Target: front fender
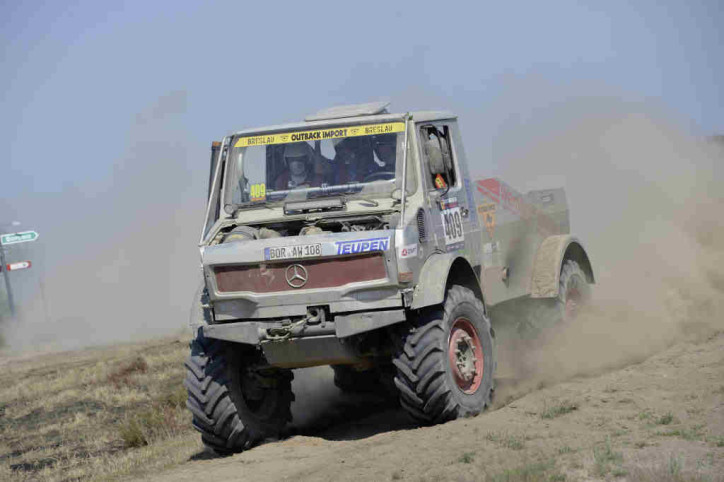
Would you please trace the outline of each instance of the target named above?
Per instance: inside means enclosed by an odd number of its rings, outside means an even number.
[[[446,284],[450,268],[455,259],[454,255],[450,253],[443,254],[434,254],[427,259],[420,273],[417,284],[414,289],[413,296],[413,301],[410,307],[412,309],[419,309],[425,307],[443,303],[445,295]]]
[[[533,267],[530,283],[530,298],[553,298],[558,296],[561,267],[563,262],[568,259],[576,260],[587,277],[587,281],[591,284],[595,282],[590,261],[582,243],[575,237],[567,234],[550,236],[543,240],[537,252]]]

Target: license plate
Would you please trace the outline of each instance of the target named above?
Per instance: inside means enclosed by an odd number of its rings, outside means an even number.
[[[278,247],[274,248],[270,247],[264,249],[264,256],[265,260],[271,260],[292,259],[314,257],[322,256],[322,243],[314,243],[316,244],[299,245]]]

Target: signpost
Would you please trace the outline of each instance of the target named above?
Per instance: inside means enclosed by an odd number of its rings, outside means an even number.
[[[15,244],[20,243],[33,241],[37,240],[39,236],[37,232],[33,231],[27,231],[23,232],[4,234],[0,236],[0,244],[5,245]]]
[[[15,309],[10,280],[8,274],[11,271],[30,268],[30,261],[14,263],[6,263],[4,246],[14,244],[34,241],[38,239],[38,233],[34,231],[25,231],[21,232],[4,234],[0,235],[0,266],[2,269],[5,281],[9,307],[11,313],[11,317],[15,320]]]
[[[22,261],[20,262],[8,263],[6,266],[8,271],[14,271],[19,270],[26,269],[31,267],[31,261]]]

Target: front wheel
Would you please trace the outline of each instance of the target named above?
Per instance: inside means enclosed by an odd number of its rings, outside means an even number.
[[[231,346],[221,341],[205,338],[199,329],[199,334],[191,343],[191,354],[186,361],[186,378],[184,384],[188,392],[187,406],[193,414],[193,427],[200,432],[203,443],[221,455],[239,452],[252,446],[265,438],[278,436],[283,427],[291,418],[290,405],[293,399],[291,388],[292,372],[287,370],[264,371],[256,368],[258,364],[254,353],[242,346]]]
[[[448,290],[443,307],[430,310],[420,317],[403,336],[398,350],[393,362],[396,369],[395,384],[399,391],[401,405],[417,420],[424,423],[440,423],[457,418],[477,415],[490,403],[493,386],[493,377],[496,366],[493,333],[482,303],[470,289],[456,285]]]

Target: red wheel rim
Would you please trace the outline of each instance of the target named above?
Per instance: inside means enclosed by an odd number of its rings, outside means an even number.
[[[484,372],[484,360],[482,344],[472,323],[468,319],[460,317],[454,321],[450,335],[448,351],[450,366],[456,383],[462,392],[468,394],[474,394],[481,385]]]
[[[575,318],[577,314],[582,301],[582,297],[580,291],[576,288],[572,287],[567,290],[565,305],[565,313],[566,319],[571,320]]]

